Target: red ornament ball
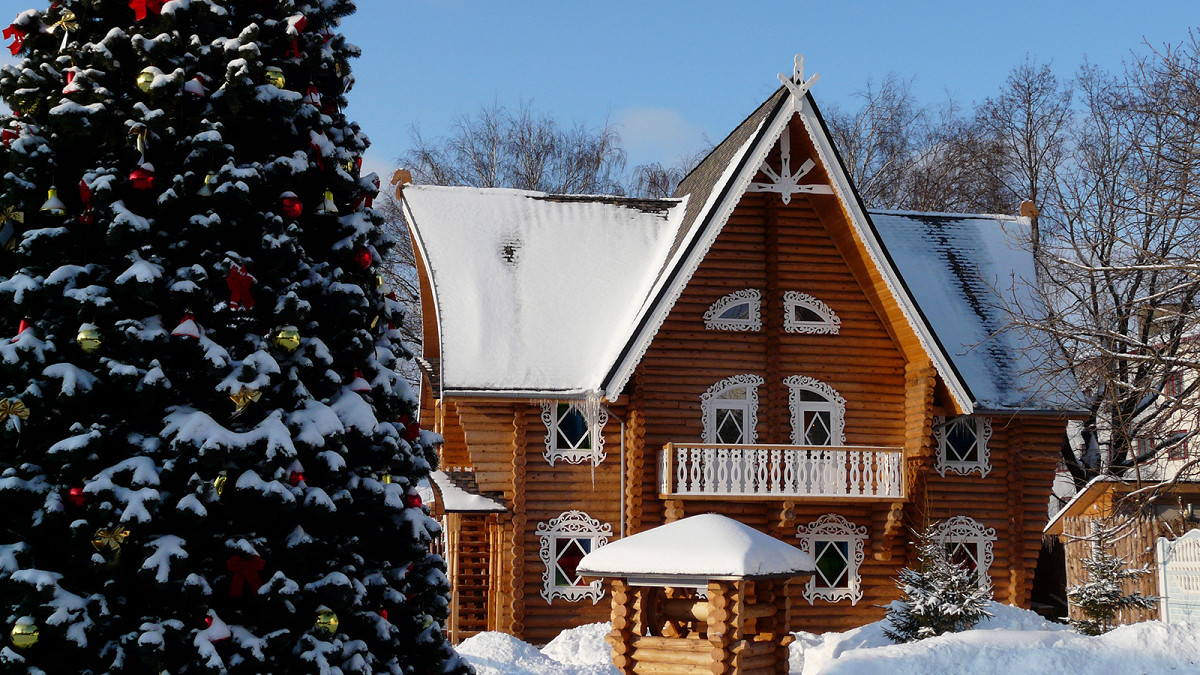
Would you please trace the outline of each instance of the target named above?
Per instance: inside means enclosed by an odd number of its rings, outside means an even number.
[[[211,628],[213,624],[213,620],[211,616],[205,616],[204,619],[205,627],[207,628]]]
[[[131,185],[136,189],[140,191],[146,191],[152,189],[154,181],[154,172],[152,167],[148,165],[141,165],[130,173],[129,178]]]
[[[281,198],[281,205],[284,217],[290,220],[296,220],[303,212],[303,204],[299,197],[292,193],[285,193]]]
[[[422,506],[422,499],[418,493],[412,492],[404,495],[404,505],[408,508],[418,508]]]
[[[79,508],[83,507],[86,502],[86,494],[85,494],[82,486],[74,486],[69,489],[68,496],[68,500],[74,507]]]
[[[380,617],[386,621],[388,620],[388,613],[386,609],[387,608],[381,608],[379,612]]]
[[[370,268],[373,261],[373,256],[371,252],[368,248],[364,247],[358,250],[354,255],[354,259],[357,265],[364,270]]]
[[[294,487],[300,485],[298,484],[305,481],[303,472],[297,471],[292,471],[289,475],[289,483]]]

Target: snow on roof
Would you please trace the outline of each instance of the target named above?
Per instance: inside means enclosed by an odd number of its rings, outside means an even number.
[[[450,513],[471,512],[503,512],[508,511],[504,505],[481,495],[473,494],[457,486],[444,471],[432,471],[429,478],[436,486],[441,499],[443,510]],[[434,491],[427,482],[423,481],[418,486],[418,491],[423,501],[432,504],[435,498]]]
[[[1002,216],[882,211],[870,211],[870,217],[897,269],[948,357],[975,399],[976,408],[986,411],[1029,410],[1061,411],[1075,409],[1068,396],[1079,389],[1071,376],[1046,367],[1052,358],[1030,337],[1010,328],[1003,302],[1015,298],[1022,306],[1039,307],[1031,291],[1036,278],[1032,253],[1021,244],[1030,240],[1029,219]]]
[[[443,390],[450,392],[580,393],[595,389],[631,333],[636,316],[668,254],[685,209],[686,200],[641,200],[612,197],[558,196],[529,191],[407,185],[403,191],[404,204],[433,284],[440,340]]]
[[[807,554],[792,546],[730,518],[717,514],[701,514],[663,525],[603,546],[583,557],[577,568],[580,573],[590,576],[602,576],[709,579],[795,576],[815,571],[813,561]]]

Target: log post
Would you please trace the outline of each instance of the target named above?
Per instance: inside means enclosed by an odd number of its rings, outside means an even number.
[[[611,581],[612,607],[612,631],[605,637],[612,649],[612,658],[614,666],[624,675],[634,675],[633,641],[637,610],[635,606],[637,595],[625,580],[617,578]]]
[[[1027,590],[1025,560],[1024,513],[1024,486],[1023,459],[1025,454],[1026,438],[1023,424],[1017,420],[1012,420],[1009,425],[1007,488],[1007,506],[1009,526],[1009,568],[1008,603],[1018,606],[1025,606],[1027,599]]]
[[[710,607],[708,619],[708,640],[711,646],[713,675],[730,675],[734,672],[733,655],[729,647],[735,639],[736,630],[733,624],[736,609],[733,583],[721,581],[709,581],[707,591]]]
[[[513,502],[511,526],[510,560],[512,566],[510,582],[510,606],[511,616],[509,630],[514,636],[522,637],[524,629],[524,563],[526,519],[525,506],[526,440],[526,404],[518,403],[513,406],[513,434],[511,448]]]
[[[638,533],[641,529],[643,492],[645,479],[645,421],[641,410],[634,408],[629,414],[626,428],[627,442],[626,446],[627,462],[626,472],[625,501],[627,536]]]

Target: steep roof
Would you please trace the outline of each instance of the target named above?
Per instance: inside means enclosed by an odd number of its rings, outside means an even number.
[[[888,211],[869,211],[870,218],[906,285],[944,350],[971,393],[978,411],[1062,411],[1072,407],[1069,395],[1078,389],[1072,376],[1045,367],[1051,357],[1032,336],[1009,328],[1010,317],[1004,306],[1015,302],[1026,308],[1041,307],[1031,292],[1035,279],[1034,257],[1024,244],[1030,240],[1029,219],[1001,216]]]
[[[410,185],[403,188],[403,204],[433,288],[440,343],[439,366],[442,391],[450,393],[523,393],[529,395],[570,395],[598,389],[604,372],[628,338],[636,314],[650,290],[677,231],[687,200],[643,200],[598,196],[560,196],[519,190],[455,188]]]
[[[605,545],[584,556],[576,568],[579,573],[589,576],[634,577],[666,580],[684,578],[690,580],[787,577],[811,574],[815,569],[811,557],[799,549],[723,515],[708,513],[689,517],[647,530]]]

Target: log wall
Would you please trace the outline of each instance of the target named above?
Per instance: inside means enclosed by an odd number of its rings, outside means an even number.
[[[1147,596],[1156,596],[1158,592],[1158,571],[1156,555],[1157,537],[1169,535],[1154,519],[1146,517],[1136,518],[1110,519],[1084,515],[1063,518],[1063,536],[1067,573],[1067,589],[1089,581],[1082,560],[1091,557],[1095,545],[1093,536],[1096,528],[1104,528],[1113,533],[1108,544],[1110,553],[1124,560],[1127,569],[1146,568],[1151,572],[1137,579],[1123,581],[1122,586],[1125,593],[1139,592]],[[1156,605],[1153,609],[1128,608],[1120,610],[1115,618],[1114,626],[1159,619],[1159,611]],[[1069,604],[1069,616],[1073,619],[1085,618],[1074,605]]]

